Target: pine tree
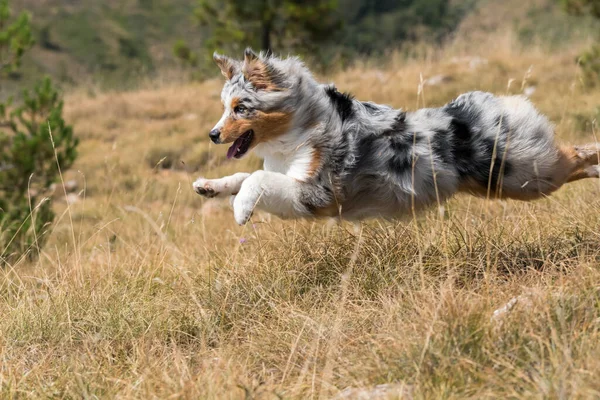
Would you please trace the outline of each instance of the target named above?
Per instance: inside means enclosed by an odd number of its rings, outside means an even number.
[[[72,128],[66,124],[62,117],[63,103],[58,92],[49,78],[45,78],[31,90],[23,90],[21,103],[16,105],[10,100],[0,103],[0,265],[25,255],[35,258],[46,238],[47,226],[52,223],[54,216],[48,196],[51,186],[59,177],[59,167],[65,169],[71,166],[77,156],[76,149],[78,141],[74,138]],[[8,0],[0,0],[0,80],[8,79],[9,74],[16,71],[20,65],[24,53],[34,45],[29,14],[23,13],[12,22]]]
[[[199,0],[196,16],[201,24],[209,30],[210,34],[203,42],[210,56],[215,49],[223,51],[240,51],[248,45],[266,51],[280,51],[300,48],[314,50],[321,44],[332,39],[332,35],[341,25],[336,13],[338,4],[337,0],[249,0],[241,2],[236,0]]]

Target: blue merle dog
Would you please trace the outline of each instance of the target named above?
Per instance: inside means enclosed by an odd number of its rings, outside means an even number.
[[[361,102],[329,85],[318,83],[301,61],[293,57],[282,59],[246,50],[242,61],[215,54],[214,59],[227,80],[220,95],[225,113],[208,135],[214,143],[230,143],[226,157],[239,159],[251,150],[264,159],[264,169],[250,173],[239,173],[219,179],[199,179],[193,184],[196,193],[208,197],[232,195],[235,220],[240,224],[246,224],[255,208],[286,218],[330,216],[353,220],[379,216],[392,218],[429,205],[442,202],[457,192],[465,192],[485,197],[531,200],[549,195],[565,183],[585,178],[599,178],[599,144],[577,147],[562,147],[555,144],[552,124],[521,96],[497,97],[489,93],[477,92],[466,93],[441,108],[430,108],[409,112],[370,102]]]

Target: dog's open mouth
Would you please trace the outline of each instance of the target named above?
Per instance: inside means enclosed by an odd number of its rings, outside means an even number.
[[[246,132],[233,142],[232,146],[230,146],[227,152],[227,158],[229,159],[233,157],[237,159],[241,158],[249,149],[251,144],[253,140],[254,134],[253,129]]]

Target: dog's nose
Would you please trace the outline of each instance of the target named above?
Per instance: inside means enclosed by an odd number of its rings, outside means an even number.
[[[209,136],[212,141],[216,144],[220,143],[220,132],[218,129],[214,129],[210,131]]]

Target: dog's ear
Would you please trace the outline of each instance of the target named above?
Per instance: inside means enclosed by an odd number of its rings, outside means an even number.
[[[249,47],[247,47],[244,52],[244,63],[247,64],[260,61],[259,55],[258,55]]]
[[[229,80],[235,75],[240,72],[241,66],[239,61],[230,58],[223,55],[221,55],[214,51],[213,55],[213,59],[217,65],[220,69],[223,75]]]
[[[283,90],[282,84],[283,80],[282,74],[269,62],[268,58],[257,55],[251,48],[247,48],[244,53],[244,60],[242,68],[242,72],[244,76],[257,90],[272,91],[278,91]]]

